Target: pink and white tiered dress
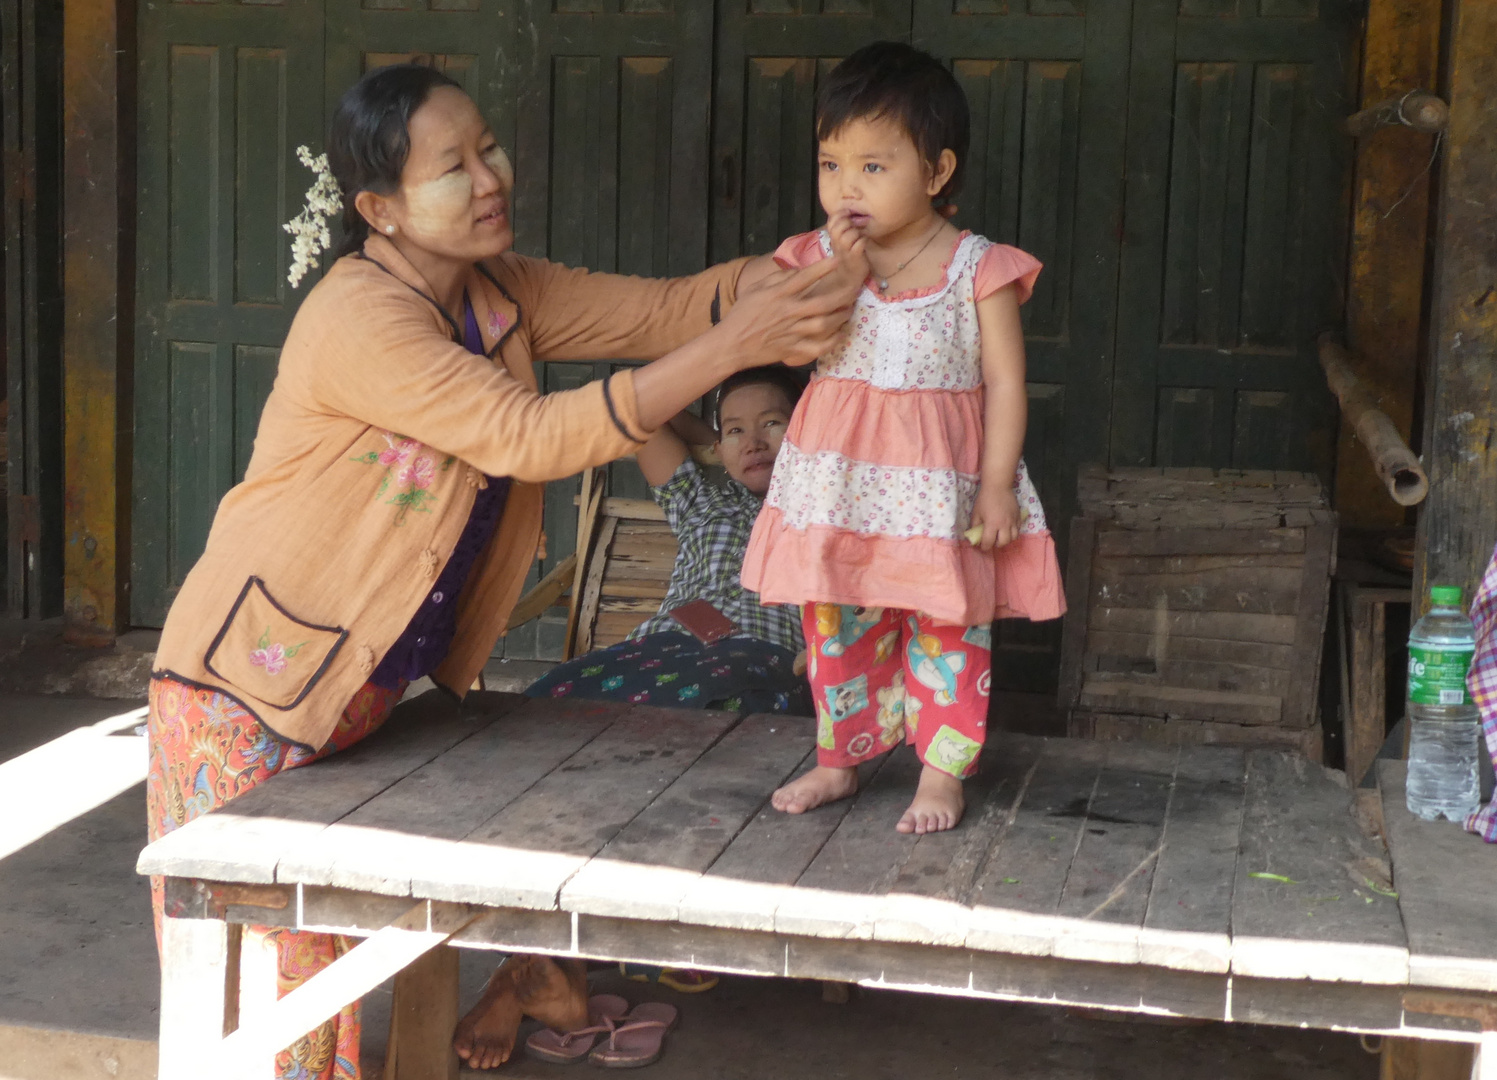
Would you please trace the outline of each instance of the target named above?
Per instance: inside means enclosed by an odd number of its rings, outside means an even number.
[[[905,609],[923,613],[940,622],[970,626],[1009,616],[1045,621],[1063,615],[1065,604],[1054,546],[1038,496],[1021,459],[1014,485],[1023,521],[1016,541],[987,553],[971,545],[961,535],[970,527],[983,447],[984,399],[976,301],[1013,283],[1022,302],[1028,299],[1042,264],[1018,249],[964,232],[950,255],[941,283],[884,298],[865,283],[852,315],[852,332],[845,345],[823,357],[793,416],[744,560],[743,585],[760,593],[762,603],[824,603]],[[775,254],[781,265],[804,266],[831,255],[830,242],[822,230],[789,238]]]

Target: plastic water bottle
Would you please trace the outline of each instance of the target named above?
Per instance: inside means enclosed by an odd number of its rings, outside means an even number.
[[[1411,813],[1432,821],[1442,816],[1459,823],[1479,806],[1478,752],[1479,712],[1467,693],[1466,678],[1475,649],[1474,625],[1461,609],[1462,589],[1455,587],[1437,586],[1430,589],[1431,610],[1419,620],[1410,632],[1407,709],[1410,725],[1406,802]]]

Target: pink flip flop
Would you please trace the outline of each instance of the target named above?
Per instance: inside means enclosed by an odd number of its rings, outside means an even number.
[[[658,1060],[663,1052],[663,1040],[666,1032],[674,1027],[679,1017],[679,1011],[672,1005],[661,1003],[642,1003],[629,1012],[610,1033],[607,1042],[591,1051],[588,1057],[589,1063],[606,1068],[634,1068],[646,1066]]]
[[[583,1060],[593,1048],[598,1036],[614,1031],[629,1011],[629,1003],[618,995],[602,994],[588,998],[589,1026],[566,1033],[560,1033],[548,1028],[543,1028],[530,1035],[526,1042],[527,1051],[543,1061],[560,1064],[571,1064]]]

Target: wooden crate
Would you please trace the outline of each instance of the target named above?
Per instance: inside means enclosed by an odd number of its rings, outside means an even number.
[[[1197,469],[1105,469],[1092,465],[1081,470],[1078,487],[1080,515],[1072,522],[1059,697],[1072,737],[1159,742],[1214,743],[1292,749],[1318,761],[1322,750],[1317,703],[1322,642],[1337,533],[1336,517],[1313,474]]]

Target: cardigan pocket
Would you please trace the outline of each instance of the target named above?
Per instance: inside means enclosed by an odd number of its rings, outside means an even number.
[[[208,672],[275,708],[285,710],[295,707],[305,698],[328,669],[348,635],[347,629],[317,625],[293,616],[269,594],[261,578],[250,576],[203,659]]]

